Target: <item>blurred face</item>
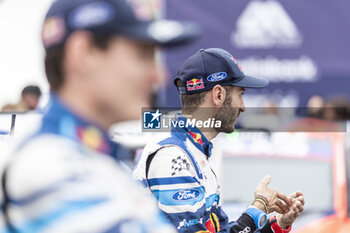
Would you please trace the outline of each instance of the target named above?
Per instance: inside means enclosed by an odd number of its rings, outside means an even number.
[[[229,89],[230,90],[226,93],[226,97],[223,104],[218,111],[215,116],[215,119],[220,120],[221,120],[222,127],[221,127],[220,131],[227,133],[231,133],[234,131],[235,125],[237,122],[237,118],[239,117],[240,113],[245,111],[244,101],[243,100],[244,88],[234,86]]]
[[[26,94],[22,96],[23,101],[27,107],[29,111],[30,110],[35,110],[37,107],[39,102],[40,96],[39,96],[32,94]]]
[[[123,37],[114,37],[105,51],[98,48],[93,49],[91,58],[88,63],[88,67],[85,71],[85,76],[88,76],[85,84],[90,94],[96,108],[114,122],[127,120],[138,119],[141,115],[141,108],[149,106],[153,87],[157,80],[157,76],[155,60],[155,46],[139,42]]]

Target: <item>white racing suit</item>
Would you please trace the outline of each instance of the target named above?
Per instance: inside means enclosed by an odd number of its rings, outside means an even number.
[[[135,168],[133,176],[137,180],[141,181],[153,194],[157,198],[159,207],[167,216],[179,232],[206,232],[210,233],[223,232],[247,233],[256,231],[256,225],[251,215],[243,213],[237,221],[230,222],[227,216],[221,207],[220,190],[219,184],[216,176],[211,166],[210,160],[212,145],[196,127],[181,127],[175,126],[172,130],[153,142],[147,144]],[[275,220],[270,219],[265,226],[260,232],[289,232],[290,230],[285,231],[280,228]],[[177,120],[187,122],[186,118],[180,116]]]
[[[108,139],[107,134],[97,127],[78,117],[66,108],[56,96],[52,95],[48,112],[43,118],[41,129],[29,138],[18,145],[2,172],[0,233],[14,232],[27,233],[45,232],[70,233],[106,232],[125,233],[151,233],[176,232],[165,216],[161,214],[157,207],[156,202],[144,193],[132,180],[130,175],[116,161],[120,147]]]

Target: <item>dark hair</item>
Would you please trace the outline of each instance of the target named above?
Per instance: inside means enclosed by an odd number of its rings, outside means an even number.
[[[31,85],[27,86],[22,90],[21,94],[22,96],[25,95],[34,95],[40,97],[41,95],[41,91],[39,87],[35,85]]]
[[[45,70],[48,82],[49,82],[51,90],[56,91],[58,91],[61,87],[62,86],[64,81],[63,62],[65,56],[64,49],[64,43],[63,45],[59,45],[50,49],[46,51],[45,62]],[[110,40],[111,42],[112,36],[110,35],[102,35],[96,36],[92,35],[92,44],[96,47],[102,50],[106,50],[108,47]]]
[[[212,90],[208,90],[208,91],[201,92],[194,94],[180,94],[180,99],[182,107],[182,112],[185,113],[191,113],[196,110],[197,110],[198,106],[202,104],[207,93],[208,93]],[[232,86],[223,86],[227,93],[228,93],[227,97],[230,97],[231,95],[231,90]],[[183,87],[185,86],[183,82],[181,80],[177,79],[175,82],[176,86],[179,87]]]

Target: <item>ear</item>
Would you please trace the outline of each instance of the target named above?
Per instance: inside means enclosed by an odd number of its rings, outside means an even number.
[[[64,66],[65,70],[72,72],[86,68],[87,59],[89,59],[89,55],[91,51],[92,47],[92,37],[90,33],[85,31],[76,31],[71,34],[67,40],[65,44],[64,52],[65,52]]]
[[[223,104],[226,98],[227,94],[225,89],[220,85],[215,85],[211,92],[212,101],[214,106],[217,107],[221,107]]]

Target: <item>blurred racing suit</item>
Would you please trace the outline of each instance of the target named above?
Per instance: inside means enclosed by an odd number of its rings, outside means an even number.
[[[0,229],[0,233],[11,232],[55,232],[59,233],[80,232],[152,233],[177,232],[166,218],[158,209],[155,201],[148,196],[133,182],[131,177],[116,160],[120,147],[111,141],[103,130],[81,118],[67,108],[56,96],[52,95],[47,112],[44,116],[40,130],[30,137],[19,144],[13,153],[2,174]]]
[[[177,125],[172,130],[153,142],[147,144],[136,166],[133,174],[134,178],[142,182],[153,194],[157,198],[159,207],[167,216],[179,232],[206,232],[210,233],[221,232],[249,233],[250,232],[290,232],[290,227],[286,230],[281,229],[277,223],[275,217],[267,221],[265,227],[258,231],[255,223],[256,215],[263,211],[256,209],[252,215],[252,206],[243,213],[237,221],[230,222],[227,216],[221,207],[220,188],[216,175],[212,168],[210,160],[212,145],[205,137],[198,128],[190,124],[185,123],[190,121],[180,115],[177,120]],[[180,121],[183,121],[183,127],[180,127]]]

